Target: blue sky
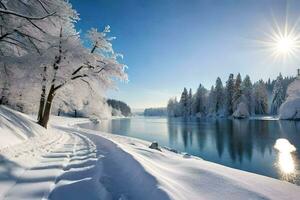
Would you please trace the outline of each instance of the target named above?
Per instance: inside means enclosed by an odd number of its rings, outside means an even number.
[[[127,102],[133,108],[140,108],[165,106],[169,97],[180,95],[183,87],[192,88],[194,92],[200,83],[209,89],[219,75],[224,84],[230,72],[236,74],[240,72],[243,77],[248,73],[253,81],[260,79],[275,78],[280,71],[285,75],[295,75],[296,69],[300,62],[298,58],[290,58],[284,62],[278,59],[274,59],[269,51],[262,51],[261,46],[254,40],[264,40],[268,37],[264,34],[270,32],[270,27],[274,25],[275,19],[281,27],[288,16],[288,24],[294,24],[300,15],[300,1],[272,0],[187,0],[75,0],[71,0],[73,7],[79,12],[81,20],[76,24],[77,29],[83,32],[94,26],[101,30],[106,25],[111,25],[111,35],[118,37],[113,43],[114,49],[124,55],[123,63],[129,66],[127,70],[129,78],[129,83],[118,83],[119,91],[108,91],[108,96]]]

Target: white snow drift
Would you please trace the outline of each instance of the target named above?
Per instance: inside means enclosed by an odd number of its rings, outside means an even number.
[[[122,136],[97,132],[78,128],[73,124],[80,123],[80,119],[76,119],[56,117],[51,121],[51,130],[46,134],[38,135],[39,129],[29,126],[33,136],[21,143],[0,150],[0,199],[95,199],[146,200],[150,199],[165,200],[172,199],[176,200],[243,199],[273,199],[288,200],[299,199],[300,193],[300,187],[290,183],[230,168],[209,162],[195,157],[172,152],[164,148],[160,151],[148,148],[149,142]],[[14,131],[23,131],[23,127],[17,124],[33,125],[29,117],[8,109],[0,107],[3,119],[14,116],[14,121],[6,121],[6,125],[1,131],[0,139],[14,135]],[[3,135],[2,131],[12,130]],[[2,118],[1,127],[3,122]]]
[[[296,120],[300,120],[300,80],[299,78],[290,84],[287,90],[287,98],[285,102],[281,105],[280,110],[280,119],[287,119]]]

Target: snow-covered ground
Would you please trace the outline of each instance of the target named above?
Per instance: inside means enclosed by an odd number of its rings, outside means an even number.
[[[140,200],[154,199],[158,200],[179,199],[199,200],[220,199],[299,199],[300,193],[300,187],[290,183],[230,168],[209,162],[189,155],[176,153],[163,148],[160,151],[148,148],[149,142],[132,138],[78,128],[75,124],[88,121],[85,119],[77,119],[57,117],[52,118],[50,130],[46,131],[35,125],[32,119],[24,115],[0,106],[0,124],[1,130],[0,134],[1,140],[11,136],[10,141],[18,140],[18,144],[11,142],[9,147],[0,146],[0,199],[113,199],[122,200],[129,199]],[[21,139],[15,136],[15,132],[27,135]]]

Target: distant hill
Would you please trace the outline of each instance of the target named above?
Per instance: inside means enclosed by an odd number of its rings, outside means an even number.
[[[119,116],[121,115],[126,117],[131,115],[131,108],[124,102],[118,100],[112,99],[108,99],[107,102],[108,105],[113,108],[112,112],[112,116]]]
[[[166,116],[167,114],[167,108],[163,107],[164,108],[148,108],[144,110],[144,116]]]

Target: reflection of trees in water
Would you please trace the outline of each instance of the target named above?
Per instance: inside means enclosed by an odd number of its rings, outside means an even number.
[[[168,128],[169,142],[171,145],[178,144],[178,136],[179,132],[182,139],[183,145],[185,149],[193,145],[194,139],[195,139],[199,146],[200,151],[204,148],[206,139],[206,128],[201,127],[200,123],[201,124],[199,119],[183,118],[168,118]]]
[[[216,120],[215,125],[215,138],[217,151],[220,158],[222,157],[225,146],[227,147],[231,160],[234,161],[239,160],[240,163],[242,163],[245,155],[250,162],[252,158],[253,140],[251,132],[251,127],[249,124],[249,120],[226,120],[222,119],[220,120]]]
[[[266,149],[272,150],[273,146],[273,142],[270,142],[270,138],[269,133],[270,135],[269,128],[269,121],[263,120],[262,120],[253,121],[256,123],[255,129],[252,132],[256,139],[256,144],[262,155],[264,155]],[[273,123],[272,125],[274,125]]]
[[[198,145],[200,152],[203,151],[209,140],[208,139],[210,136],[215,144],[215,150],[220,159],[227,150],[231,160],[231,161],[236,162],[237,161],[241,163],[245,160],[251,161],[253,156],[254,148],[263,156],[267,150],[271,153],[273,153],[273,146],[277,138],[282,137],[289,138],[293,141],[300,141],[300,134],[294,134],[296,133],[300,133],[300,122],[282,121],[245,120],[228,120],[224,119],[210,120],[197,119],[192,120],[174,119],[168,119],[169,144],[178,144],[177,140],[181,138],[185,149],[189,147],[194,143]],[[297,149],[300,149],[300,142],[295,145]]]
[[[218,119],[216,122],[215,133],[216,131],[216,146],[218,153],[218,154],[221,159],[224,149],[224,123],[220,123]]]
[[[251,161],[252,155],[253,142],[252,138],[251,129],[249,125],[249,120],[232,120],[233,128],[233,139],[234,141],[230,144],[235,144],[235,147],[237,156],[240,163],[242,163],[244,155],[248,158],[249,161]]]
[[[192,126],[191,122],[193,122],[188,118],[184,118],[182,123],[181,126],[181,133],[184,146],[185,150],[189,145],[192,145]],[[189,144],[188,143],[189,141]]]
[[[168,129],[169,143],[169,144],[173,145],[178,143],[177,138],[178,140],[178,123],[175,121],[178,121],[174,118],[167,118]]]
[[[202,151],[204,148],[206,143],[208,131],[209,128],[206,123],[201,123],[201,121],[202,120],[198,119],[196,124],[195,133],[198,146],[200,151]]]

